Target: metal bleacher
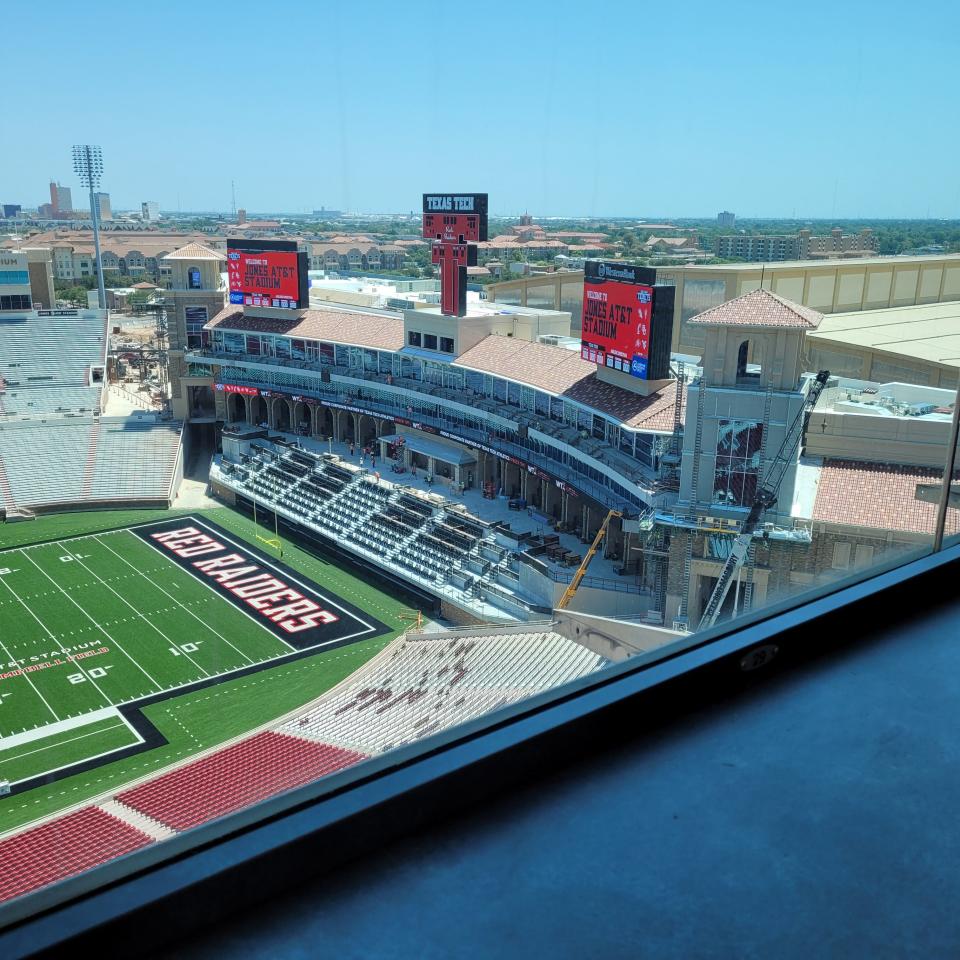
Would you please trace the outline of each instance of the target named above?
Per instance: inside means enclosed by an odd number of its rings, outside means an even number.
[[[44,421],[17,420],[0,424],[0,455],[12,504],[30,509],[86,501],[114,501],[163,502],[169,500],[181,444],[181,424],[147,419],[139,421],[132,418],[71,418]]]
[[[34,315],[0,318],[0,377],[3,387],[0,397],[0,417],[44,414],[70,411],[91,414],[99,411],[103,384],[92,383],[91,372],[94,367],[104,368],[106,348],[106,319],[103,315],[83,317],[78,311],[76,316],[52,316]]]
[[[250,453],[238,465],[222,458],[215,460],[211,474],[257,502],[283,510],[299,521],[304,521],[345,547],[434,590],[447,587],[463,597],[485,602],[483,598],[515,615],[529,606],[510,577],[509,552],[496,544],[492,529],[478,519],[408,489],[380,479],[373,474],[344,465],[331,457],[277,445],[251,444]]]
[[[0,512],[8,518],[31,515],[33,511],[87,503],[102,504],[116,502],[168,506],[175,495],[182,444],[182,424],[140,413],[125,417],[101,417],[107,345],[106,315],[101,312],[72,310],[50,315],[42,311],[0,318]]]

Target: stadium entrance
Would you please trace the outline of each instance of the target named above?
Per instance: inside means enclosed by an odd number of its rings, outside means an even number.
[[[190,415],[189,419],[193,422],[214,422],[216,413],[213,389],[210,385],[190,385],[187,389]]]
[[[188,424],[184,434],[185,439],[184,458],[184,478],[207,483],[211,459],[218,449],[218,426],[214,419],[200,421],[192,421]]]

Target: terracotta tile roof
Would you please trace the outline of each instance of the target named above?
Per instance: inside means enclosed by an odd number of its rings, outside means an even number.
[[[226,256],[223,254],[199,243],[192,242],[166,255],[163,260],[207,260],[226,261]]]
[[[688,323],[695,325],[717,326],[772,327],[785,328],[816,329],[823,318],[821,314],[811,308],[799,305],[766,289],[757,289],[705,311],[691,318]]]
[[[598,380],[595,364],[582,359],[577,351],[495,335],[489,335],[455,360],[453,364],[511,379],[578,402],[614,417],[625,425],[638,429],[669,431],[673,429],[673,412],[676,386],[672,383],[656,393],[646,397]]]
[[[844,525],[932,534],[938,505],[916,499],[917,484],[940,484],[944,471],[922,467],[827,458],[824,462],[813,510],[813,520]],[[960,510],[951,507],[948,511],[947,530],[956,531],[960,522]]]
[[[403,321],[395,317],[330,310],[306,310],[288,320],[244,315],[243,311],[235,306],[230,306],[221,311],[205,325],[205,329],[222,328],[255,332],[273,333],[293,337],[301,337],[351,345],[389,350],[399,350],[404,346]]]

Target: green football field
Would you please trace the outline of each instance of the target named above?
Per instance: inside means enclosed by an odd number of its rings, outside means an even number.
[[[306,583],[321,585],[325,593],[388,627],[389,633],[302,655],[284,639],[129,529],[138,520],[151,524],[176,516],[168,512],[125,513],[112,516],[128,526],[110,530],[110,513],[40,518],[29,523],[0,525],[0,779],[15,785],[54,773],[57,779],[0,798],[0,832],[98,793],[267,722],[311,700],[363,664],[403,628],[403,602],[332,563],[284,542],[283,563]],[[226,508],[190,513],[195,519],[213,521],[239,544],[258,546],[251,520]],[[145,742],[129,719],[130,710],[143,700],[142,714],[165,742],[112,762],[110,754]],[[83,772],[73,774],[70,766],[85,761]]]

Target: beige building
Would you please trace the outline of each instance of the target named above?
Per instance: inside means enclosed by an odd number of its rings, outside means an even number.
[[[806,337],[807,369],[828,369],[836,375],[880,382],[894,381],[955,389],[957,381],[957,360],[960,356],[960,301],[945,302],[834,314],[825,318],[819,329]]]
[[[170,276],[170,266],[163,261],[165,256],[191,242],[201,242],[212,249],[226,251],[226,239],[195,233],[183,233],[139,230],[130,232],[112,231],[101,236],[101,248],[105,279],[109,282],[110,274],[148,278],[162,283]],[[96,276],[93,239],[91,230],[49,230],[29,237],[30,249],[47,249],[52,257],[54,279],[71,281]]]
[[[767,264],[684,265],[658,268],[659,282],[674,283],[677,288],[674,318],[673,351],[701,355],[705,333],[687,322],[695,315],[761,287],[802,305],[830,314],[960,300],[960,254],[938,256],[874,257],[851,260],[801,261]],[[583,271],[570,271],[518,278],[489,285],[488,296],[499,303],[567,310],[572,313],[574,333],[579,333],[582,305]]]
[[[201,349],[204,341],[203,329],[206,323],[223,309],[226,291],[221,276],[221,265],[227,260],[224,254],[198,243],[191,243],[164,257],[164,263],[170,268],[169,287],[163,294],[166,309],[169,347],[168,371],[170,379],[172,408],[175,418],[200,422],[212,419],[214,410],[209,371],[192,369],[183,358],[188,349]]]
[[[404,310],[404,345],[408,347],[448,355],[452,358],[466,352],[490,335],[514,338],[519,341],[537,341],[540,336],[569,337],[571,319],[569,313],[531,308],[524,308],[505,313],[484,303],[470,304],[464,317],[444,316],[438,308]]]
[[[335,238],[330,241],[311,241],[308,245],[310,269],[316,270],[362,272],[369,270],[396,270],[403,266],[406,256],[404,248],[393,244],[379,244],[371,240],[344,238]]]

